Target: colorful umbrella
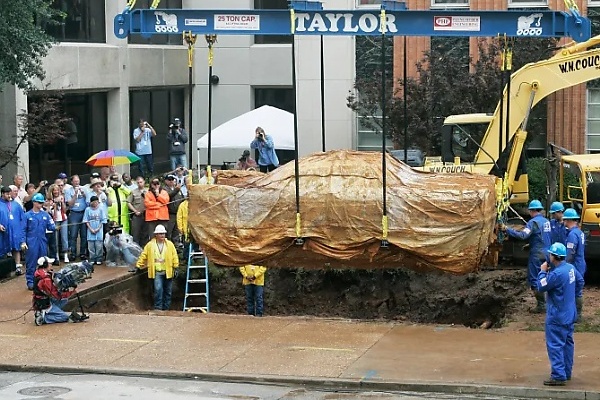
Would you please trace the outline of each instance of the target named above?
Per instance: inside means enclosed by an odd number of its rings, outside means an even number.
[[[121,149],[115,150],[107,150],[99,152],[90,157],[86,162],[88,165],[97,167],[102,166],[110,166],[128,164],[133,163],[141,159],[135,154],[129,151]]]

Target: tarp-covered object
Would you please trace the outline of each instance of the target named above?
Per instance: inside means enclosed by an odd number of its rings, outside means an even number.
[[[495,220],[494,177],[485,175],[457,174],[439,174],[417,171],[387,155],[387,213],[389,220],[389,249],[380,248],[382,233],[382,183],[381,154],[372,152],[331,151],[312,155],[299,159],[301,234],[305,241],[302,246],[294,245],[296,218],[294,163],[289,163],[266,175],[250,178],[236,187],[221,185],[194,185],[190,191],[189,223],[193,235],[211,261],[224,266],[237,266],[251,263],[280,268],[391,268],[406,267],[418,270],[438,269],[457,274],[467,273],[477,269],[492,239]]]

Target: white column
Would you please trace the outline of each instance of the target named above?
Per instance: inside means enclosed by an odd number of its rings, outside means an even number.
[[[19,129],[19,115],[23,113],[27,113],[27,97],[23,91],[14,86],[5,85],[0,92],[0,142],[3,148],[13,150],[16,146],[23,133]],[[12,176],[17,173],[24,175],[25,181],[29,181],[29,147],[26,140],[19,148],[16,158],[0,171],[4,179],[4,184],[12,184]]]

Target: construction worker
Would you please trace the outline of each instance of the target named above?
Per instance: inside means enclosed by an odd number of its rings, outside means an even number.
[[[247,313],[254,316],[261,317],[263,316],[264,308],[263,296],[264,290],[264,279],[267,268],[262,266],[252,265],[248,265],[238,268],[243,277],[243,285],[245,289],[245,293],[247,304]]]
[[[553,243],[548,250],[550,263],[545,262],[541,265],[536,284],[538,292],[547,294],[548,305],[546,314],[545,329],[545,336],[548,356],[551,366],[551,377],[543,382],[546,386],[564,386],[566,381],[571,379],[574,354],[574,341],[573,337],[574,323],[577,318],[577,312],[575,307],[576,299],[581,296],[584,283],[582,275],[572,265],[565,261],[567,254],[566,246],[561,243]]]
[[[146,244],[136,264],[137,268],[142,268],[147,265],[149,279],[153,279],[154,283],[154,310],[169,310],[171,303],[173,278],[178,276],[178,272],[179,260],[177,252],[173,243],[166,238],[167,231],[164,225],[158,224],[153,232],[155,237]]]
[[[109,183],[109,188],[106,195],[111,199],[111,204],[108,208],[108,220],[113,221],[122,226],[122,231],[129,235],[130,229],[129,209],[127,200],[131,191],[120,182],[120,178],[118,174],[112,174]]]
[[[564,213],[563,219],[564,219],[567,231],[566,246],[567,251],[566,262],[572,264],[582,277],[584,277],[586,272],[585,249],[585,235],[579,227],[578,222],[580,217],[574,208],[568,208]],[[577,303],[576,304],[579,319],[582,315],[583,299],[583,295],[576,298]]]
[[[534,294],[537,306],[531,311],[535,313],[543,313],[545,309],[545,301],[544,294],[537,290],[537,278],[541,264],[546,260],[546,253],[550,245],[551,226],[549,221],[541,214],[544,208],[539,200],[532,200],[528,207],[531,218],[522,230],[516,230],[502,225],[501,227],[509,236],[523,240],[529,240],[528,277],[528,282]]]
[[[33,290],[34,286],[34,275],[36,271],[37,261],[40,257],[45,257],[48,253],[48,243],[46,233],[47,231],[51,232],[55,232],[55,225],[53,219],[47,212],[42,209],[45,199],[41,193],[36,193],[32,198],[33,204],[33,208],[25,214],[25,240],[26,244],[22,249],[27,250],[26,257],[26,282],[29,290]]]
[[[34,276],[33,293],[33,308],[35,311],[35,324],[38,325],[67,322],[81,322],[85,319],[76,312],[68,313],[62,310],[69,298],[75,291],[60,292],[52,280],[52,264],[55,260],[45,256],[37,259],[37,269]]]
[[[551,228],[551,243],[561,243],[566,244],[567,230],[563,221],[563,215],[565,208],[561,202],[553,202],[550,207],[549,213],[551,214],[552,219],[550,220]]]

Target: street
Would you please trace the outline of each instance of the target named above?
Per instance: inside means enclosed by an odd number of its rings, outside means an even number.
[[[75,399],[98,400],[118,399],[168,400],[229,399],[292,399],[296,400],[315,399],[341,400],[346,399],[393,399],[406,400],[429,399],[461,399],[506,400],[512,399],[507,397],[480,396],[403,392],[364,392],[310,389],[299,386],[287,386],[183,380],[158,379],[104,375],[87,375],[18,373],[2,372],[0,376],[0,400],[50,399],[64,400]]]

